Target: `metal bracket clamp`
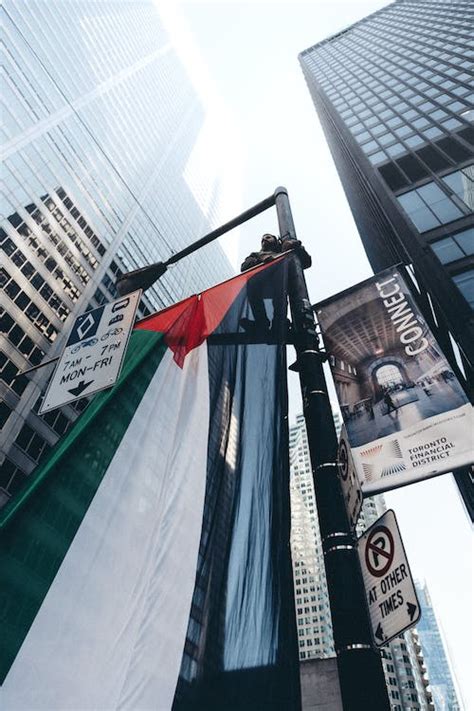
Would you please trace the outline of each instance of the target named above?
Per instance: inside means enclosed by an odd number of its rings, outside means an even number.
[[[339,467],[339,463],[337,462],[329,462],[327,463],[323,463],[319,465],[317,465],[314,469],[315,471],[321,469],[330,467],[334,467],[338,468]]]
[[[322,538],[322,542],[324,542],[330,539],[340,537],[348,537],[350,534],[346,532],[333,532],[328,534]]]
[[[355,545],[345,544],[343,545],[337,545],[331,546],[322,552],[326,555],[331,552],[335,551],[344,550],[352,551],[355,550]]]
[[[355,643],[346,645],[335,650],[337,655],[343,652],[348,651],[356,651],[371,650],[373,649],[371,645],[363,643]]]

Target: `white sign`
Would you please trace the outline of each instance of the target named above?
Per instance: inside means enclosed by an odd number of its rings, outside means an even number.
[[[136,310],[141,296],[141,290],[128,295],[78,316],[70,333],[64,349],[60,357],[44,398],[40,413],[44,413],[80,398],[88,396],[114,385],[120,373],[124,356],[135,317]]]
[[[363,497],[360,485],[354,465],[351,450],[348,442],[344,424],[343,425],[340,438],[338,452],[339,476],[349,521],[352,528],[355,528],[362,506]]]
[[[421,612],[411,574],[394,512],[390,509],[358,539],[358,550],[375,644],[380,648],[409,628],[415,625],[420,618]]]

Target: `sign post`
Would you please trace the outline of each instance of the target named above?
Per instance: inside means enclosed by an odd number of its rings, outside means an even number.
[[[80,398],[88,396],[114,385],[120,373],[124,356],[142,291],[137,291],[124,297],[82,314],[77,317],[55,369],[39,412],[44,413]]]
[[[390,509],[358,539],[358,550],[365,587],[375,646],[381,647],[417,623],[421,613],[413,581],[394,512]]]
[[[350,446],[347,440],[347,434],[343,425],[341,432],[338,450],[339,476],[349,521],[352,529],[356,528],[357,523],[360,513],[362,507],[363,497],[361,488],[352,457]]]

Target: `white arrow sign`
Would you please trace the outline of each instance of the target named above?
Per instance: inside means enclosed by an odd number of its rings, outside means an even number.
[[[41,414],[114,385],[120,373],[131,330],[134,323],[136,311],[142,291],[137,291],[128,295],[78,316],[71,331],[50,382],[40,410]]]
[[[380,647],[384,645],[418,622],[421,613],[413,580],[411,574],[394,512],[390,509],[358,539],[358,550],[375,644]]]

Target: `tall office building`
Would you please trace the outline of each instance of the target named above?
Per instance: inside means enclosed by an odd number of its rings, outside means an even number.
[[[329,600],[326,581],[322,546],[319,528],[306,428],[303,415],[298,415],[294,426],[290,428],[289,446],[290,452],[291,547],[292,553],[299,650],[300,660],[335,656]]]
[[[422,584],[416,584],[417,592],[422,614],[421,619],[417,625],[418,634],[423,647],[425,662],[429,677],[431,690],[436,710],[441,711],[459,711],[461,707],[458,698],[445,647],[426,583]]]
[[[2,100],[3,189],[0,210],[1,281],[4,291],[0,345],[0,505],[21,488],[26,477],[84,407],[82,401],[39,417],[38,410],[50,368],[15,379],[16,373],[57,354],[76,315],[115,297],[114,280],[123,272],[164,259],[222,222],[222,207],[233,208],[224,172],[230,163],[227,146],[233,145],[217,107],[205,105],[183,62],[176,26],[153,0],[5,1],[1,7],[4,41]],[[147,292],[138,313],[142,316],[230,276],[233,270],[219,246],[214,243],[178,264]]]
[[[472,40],[473,6],[468,0],[396,0],[392,4],[302,52],[299,59],[367,255],[375,272],[399,263],[412,264],[411,273],[421,292],[417,299],[454,369],[460,363],[469,384],[474,387],[474,126],[474,93],[473,88],[474,48]],[[455,474],[471,519],[474,514],[474,488],[472,476],[466,469]]]
[[[304,415],[298,415],[294,426],[290,427],[290,487],[291,509],[291,543],[300,662],[304,664],[308,660],[335,657],[329,601],[312,475]],[[392,711],[430,711],[434,708],[423,661],[423,652],[414,630],[409,630],[381,650],[383,667]],[[358,525],[359,534],[378,519],[386,509],[383,497],[379,496],[365,500]],[[336,428],[340,427],[340,416],[335,414]]]

